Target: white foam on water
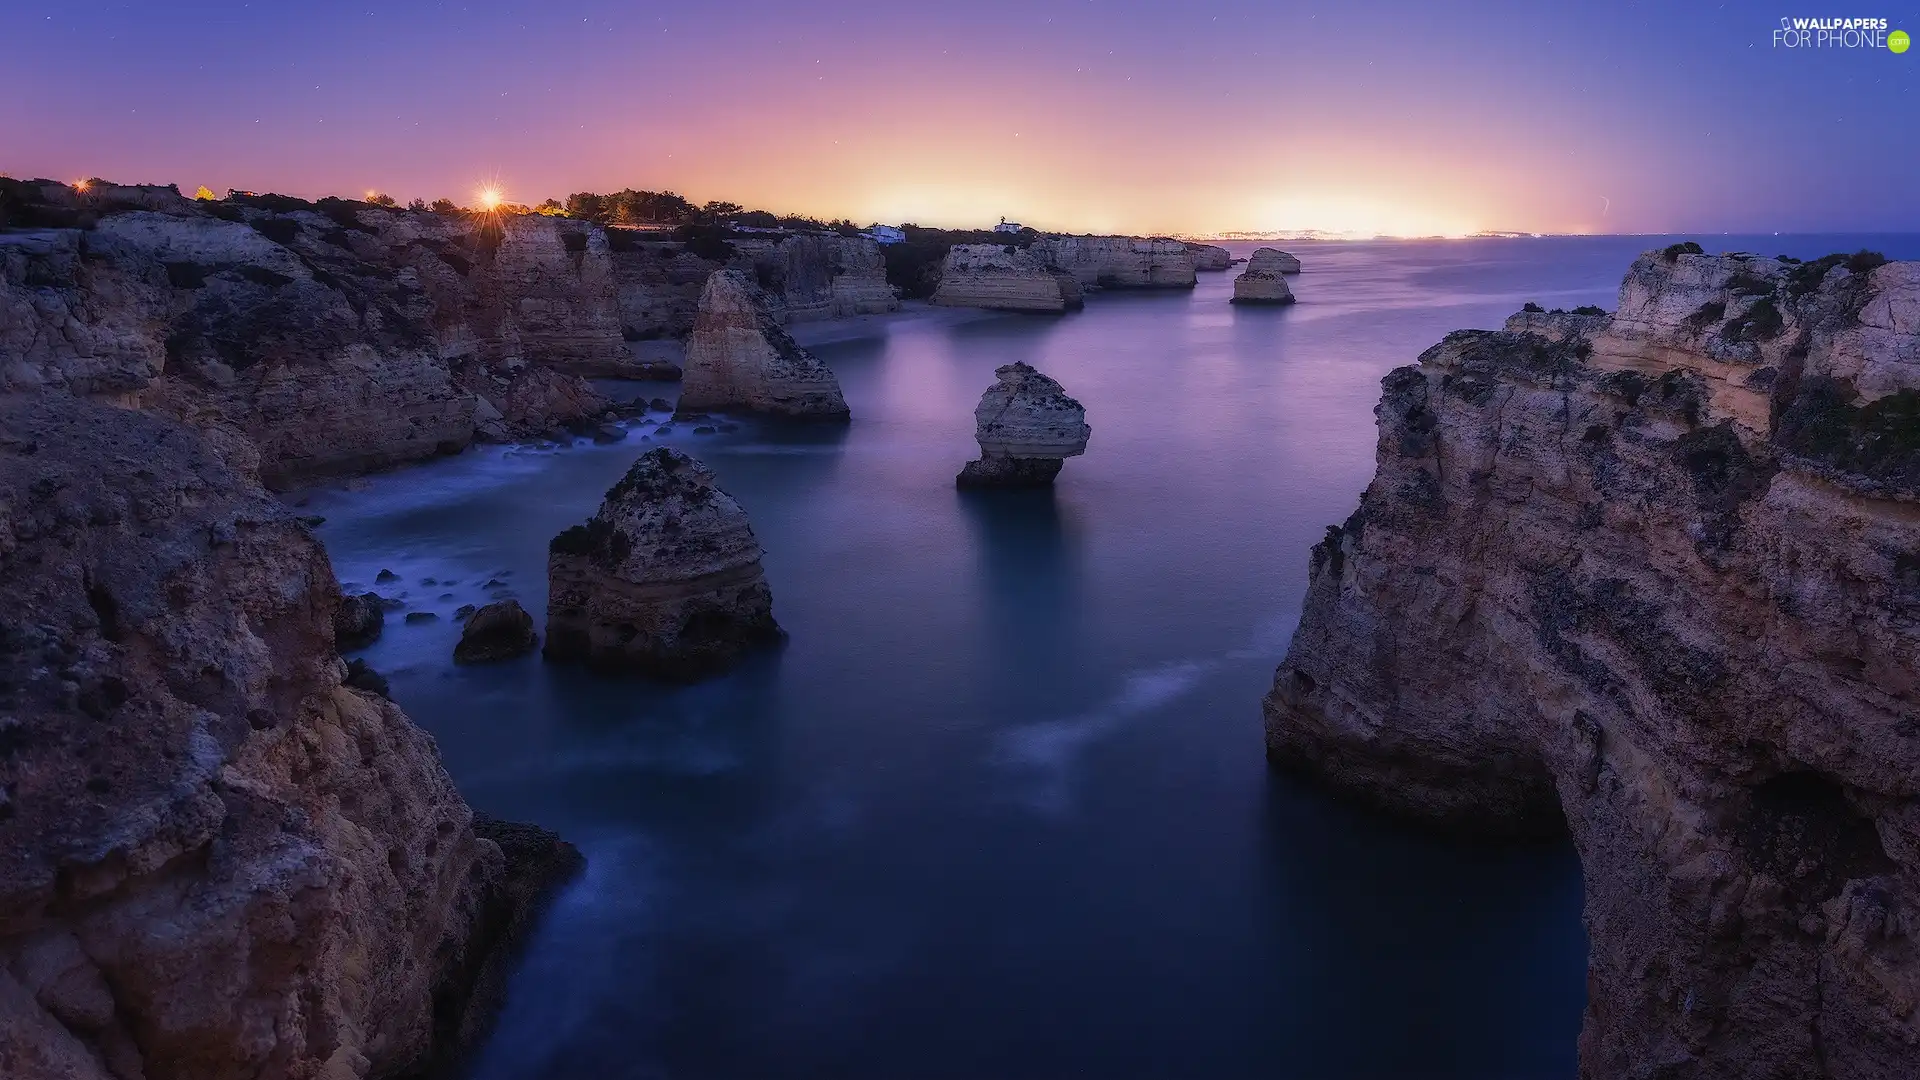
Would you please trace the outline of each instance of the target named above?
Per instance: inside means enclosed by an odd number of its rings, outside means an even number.
[[[996,739],[995,761],[1023,773],[1033,784],[1019,800],[1037,811],[1060,815],[1071,808],[1073,771],[1088,748],[1119,730],[1129,721],[1184,697],[1218,662],[1209,660],[1183,660],[1128,674],[1116,694],[1098,708],[1077,716],[1032,724],[1001,732]]]

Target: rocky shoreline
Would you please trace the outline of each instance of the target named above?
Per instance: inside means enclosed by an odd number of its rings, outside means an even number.
[[[1804,262],[1706,254],[1680,244],[1633,263],[1613,314],[1522,312],[1503,331],[1458,331],[1382,381],[1377,473],[1355,513],[1313,550],[1306,608],[1265,704],[1268,758],[1389,810],[1475,832],[1570,832],[1585,869],[1590,994],[1580,1046],[1583,1076],[1905,1077],[1920,1039],[1913,1014],[1920,835],[1920,608],[1915,586],[1920,490],[1920,263],[1888,263],[1869,253]]]

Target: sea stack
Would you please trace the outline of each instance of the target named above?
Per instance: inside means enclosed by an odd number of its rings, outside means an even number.
[[[1614,315],[1536,312],[1509,331],[1458,331],[1382,380],[1376,474],[1354,513],[1313,548],[1304,612],[1265,703],[1268,757],[1367,801],[1463,831],[1569,833],[1583,866],[1589,954],[1581,1076],[1905,1078],[1914,1075],[1920,941],[1920,445],[1920,263],[1889,262],[1869,251],[1801,263],[1703,252],[1689,243],[1640,256],[1622,282]]]
[[[1228,270],[1233,262],[1231,253],[1225,248],[1215,245],[1189,242],[1185,245],[1192,257],[1194,269],[1200,272],[1222,272]]]
[[[1035,242],[1029,251],[1042,265],[1071,274],[1082,288],[1144,289],[1161,288],[1192,288],[1196,285],[1195,256],[1186,243],[1173,239],[1114,236],[1049,236]]]
[[[775,643],[783,636],[773,618],[771,594],[760,565],[762,551],[740,504],[717,486],[711,470],[680,451],[661,446],[643,455],[611,489],[594,517],[557,535],[550,544],[546,658],[580,662],[600,670],[637,673],[670,680],[690,680],[725,669],[753,646]]]
[[[463,627],[462,635],[454,651],[454,662],[465,665],[492,663],[507,660],[532,652],[538,644],[532,616],[517,600],[507,599],[487,604],[476,611]]]
[[[941,306],[972,307],[1011,311],[1056,312],[1079,309],[1082,305],[1081,289],[1070,274],[1050,269],[1025,251],[1016,247],[989,244],[955,245],[944,258],[939,284],[931,298],[931,303]]]
[[[1260,248],[1253,253],[1244,272],[1235,280],[1231,303],[1279,305],[1295,303],[1295,299],[1282,274],[1299,272],[1298,260],[1284,252],[1269,248]]]
[[[1024,362],[998,367],[997,380],[983,395],[975,411],[977,440],[983,457],[967,464],[955,481],[961,488],[1042,487],[1051,485],[1061,469],[1065,458],[1083,454],[1091,431],[1084,419],[1084,408],[1054,380]]]
[[[720,269],[708,277],[685,353],[679,411],[744,411],[791,418],[845,421],[850,414],[835,375],[827,365],[797,345],[771,312],[769,298],[745,271]]]

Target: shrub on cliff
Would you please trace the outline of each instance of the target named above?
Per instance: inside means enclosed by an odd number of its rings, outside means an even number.
[[[736,251],[727,238],[730,234],[724,227],[708,224],[686,224],[676,229],[674,233],[675,239],[682,243],[685,250],[701,258],[722,263],[733,257]]]
[[[1811,376],[1802,382],[1799,391],[1778,422],[1775,439],[1781,447],[1820,463],[1909,492],[1920,492],[1920,391],[1908,389],[1856,406],[1858,392],[1846,381],[1828,376]]]

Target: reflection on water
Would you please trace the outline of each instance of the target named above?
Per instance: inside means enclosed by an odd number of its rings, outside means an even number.
[[[541,927],[474,1076],[741,1077],[1570,1077],[1585,978],[1577,867],[1566,847],[1486,848],[1444,843],[1339,807],[1264,768],[1258,706],[1299,611],[1309,546],[1349,512],[1372,471],[1379,378],[1458,326],[1493,326],[1522,303],[1609,305],[1623,267],[1651,238],[1304,246],[1295,307],[1265,311],[1229,306],[1231,274],[1204,275],[1193,293],[1097,293],[1082,312],[1050,318],[926,310],[798,331],[839,373],[855,421],[829,429],[753,424],[707,437],[637,422],[625,443],[477,452],[313,496],[341,578],[397,596],[440,621],[390,626],[366,655],[439,744],[449,769],[478,808],[555,827],[583,847],[591,867]],[[664,439],[698,454],[751,514],[788,642],[725,678],[685,688],[605,678],[527,658],[495,667],[453,668],[454,608],[507,594],[543,611],[547,539],[588,515],[638,452]],[[1049,373],[1086,405],[1093,438],[1050,493],[958,493],[952,478],[975,452],[972,410],[998,366],[1018,359]],[[1799,255],[1887,243],[1849,238],[1800,242]]]

